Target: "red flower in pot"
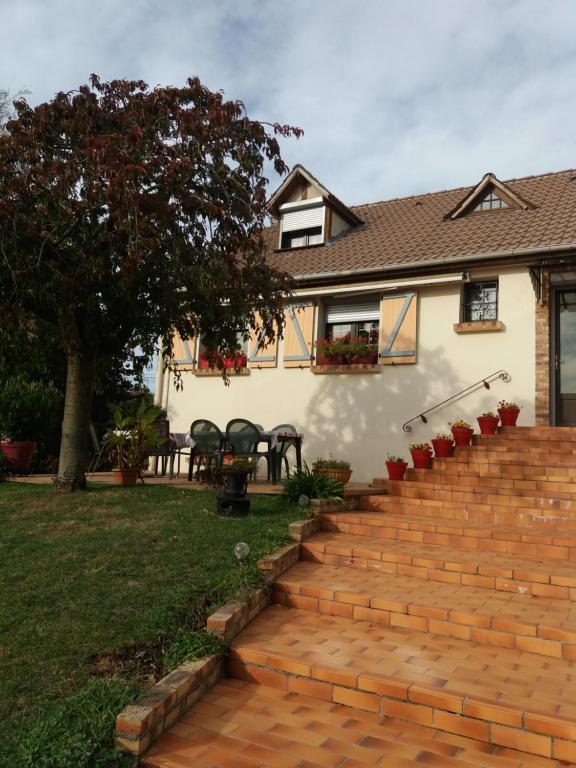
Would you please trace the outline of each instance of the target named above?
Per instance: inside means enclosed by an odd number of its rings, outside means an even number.
[[[386,464],[388,475],[390,480],[403,480],[408,465],[403,456],[396,456],[388,454]]]
[[[432,451],[432,447],[427,443],[416,443],[409,446],[415,470],[416,469],[428,469],[431,467]]]
[[[462,420],[458,420],[454,422],[450,422],[451,430],[454,439],[455,445],[461,447],[470,445],[472,437],[474,432],[470,424]]]
[[[432,445],[434,449],[434,453],[436,457],[441,458],[450,457],[451,455],[454,442],[452,435],[445,433],[438,433],[435,438],[432,439]]]
[[[520,406],[516,402],[500,401],[498,404],[498,412],[502,426],[512,427],[516,425],[520,410]]]
[[[480,433],[483,435],[492,435],[496,434],[497,429],[499,422],[499,417],[492,412],[487,412],[476,418],[480,428]]]

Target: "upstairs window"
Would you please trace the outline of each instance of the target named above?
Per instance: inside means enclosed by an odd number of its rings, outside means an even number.
[[[309,245],[319,244],[323,243],[322,226],[318,226],[305,229],[283,232],[282,235],[281,248],[286,249],[308,246]]]
[[[463,303],[463,322],[470,322],[498,320],[498,281],[487,281],[481,282],[470,283],[464,286]]]
[[[280,206],[281,222],[281,237],[280,244],[281,248],[294,248],[320,244],[324,243],[324,226],[325,208],[321,197],[308,200],[291,202]]]
[[[471,210],[476,211],[480,211],[505,209],[510,206],[492,190]]]

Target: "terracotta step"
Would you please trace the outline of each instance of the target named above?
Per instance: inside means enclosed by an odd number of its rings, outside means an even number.
[[[576,441],[576,427],[528,426],[520,426],[516,427],[500,427],[498,433],[498,437],[517,439],[536,439],[556,441],[558,440],[567,441]]]
[[[576,500],[562,497],[566,495],[556,491],[548,495],[542,492],[517,489],[479,488],[458,485],[445,485],[441,483],[430,483],[406,480],[402,481],[393,481],[382,478],[375,478],[372,483],[375,488],[387,490],[389,494],[399,497],[418,498],[430,500],[461,502],[468,502],[488,505],[492,507],[508,507],[512,509],[519,509],[542,510],[541,514],[546,513],[550,510],[556,510],[576,517]]]
[[[576,500],[576,484],[566,478],[562,482],[548,478],[539,480],[533,479],[483,475],[476,473],[460,474],[456,465],[452,471],[432,469],[428,470],[409,468],[406,473],[406,481],[457,488],[461,490],[474,490],[486,493],[496,493],[530,495]]]
[[[400,719],[496,745],[510,747],[541,756],[569,760],[576,760],[576,688],[573,683],[576,666],[573,662],[431,634],[383,626],[374,623],[271,605],[233,641],[229,665],[232,676],[285,690],[300,684],[300,690],[318,699]]]
[[[449,520],[459,520],[464,522],[483,523],[500,526],[510,525],[544,530],[558,526],[564,530],[571,529],[576,530],[576,517],[570,518],[570,511],[555,507],[544,508],[514,507],[503,506],[499,504],[484,504],[468,501],[449,501],[433,499],[423,499],[405,496],[395,496],[387,492],[378,496],[364,496],[360,506],[362,510],[382,510],[391,508],[401,514],[412,514],[439,517]]]
[[[484,589],[428,581],[404,576],[400,579],[377,571],[362,572],[358,570],[309,562],[300,562],[283,574],[273,585],[272,601],[277,604],[357,619],[364,619],[375,623],[440,634],[485,644],[517,649],[552,657],[576,660],[576,606],[572,602],[531,597],[516,593],[488,592]]]
[[[548,461],[543,462],[541,466],[529,465],[524,465],[517,463],[504,463],[481,461],[482,456],[475,460],[473,456],[467,453],[445,458],[432,458],[432,470],[457,475],[461,477],[474,477],[478,478],[491,477],[509,478],[523,480],[545,481],[565,483],[576,479],[576,467],[562,466],[551,466]]]
[[[501,464],[516,464],[529,467],[576,467],[576,453],[567,453],[550,451],[543,447],[531,449],[525,446],[520,450],[511,450],[507,447],[495,444],[476,444],[468,447],[461,447],[454,450],[454,455],[448,458],[467,463],[471,462]]]
[[[459,549],[409,541],[402,541],[329,532],[321,532],[304,541],[301,546],[301,559],[324,563],[328,565],[377,570],[393,575],[408,576],[499,591],[512,592],[560,600],[576,600],[576,570],[574,561],[564,560],[553,560],[543,561],[536,556],[532,558],[468,549]]]
[[[375,511],[392,509],[394,513],[419,516],[428,516],[467,523],[501,526],[509,526],[548,531],[560,527],[564,530],[576,530],[576,518],[571,519],[568,512],[561,509],[541,509],[519,508],[465,501],[451,502],[440,500],[382,494],[363,497],[361,503],[361,511]]]
[[[283,690],[227,678],[219,684],[177,724],[159,739],[142,763],[144,768],[181,768],[185,766],[203,768],[298,768],[379,766],[383,768],[421,768],[425,764],[457,768],[517,768],[522,766],[556,768],[557,761],[540,760],[524,753],[434,729],[328,702],[295,692],[306,687],[308,681],[290,677],[290,689]]]
[[[500,526],[434,517],[435,508],[431,507],[430,514],[419,516],[419,507],[404,507],[399,510],[399,505],[393,502],[387,504],[381,503],[378,508],[386,511],[360,511],[352,513],[330,513],[321,515],[321,529],[370,537],[414,541],[423,543],[498,552],[502,554],[522,555],[565,560],[576,554],[576,530],[553,527],[548,531],[528,526]]]

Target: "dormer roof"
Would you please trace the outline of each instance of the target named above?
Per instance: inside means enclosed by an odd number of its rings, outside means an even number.
[[[268,203],[268,211],[277,219],[280,215],[280,206],[288,202],[293,202],[295,193],[298,189],[312,187],[314,197],[320,196],[326,204],[336,211],[348,222],[352,225],[362,224],[362,220],[349,208],[323,185],[305,168],[297,163],[281,185],[272,195]]]
[[[460,201],[456,207],[446,214],[446,219],[455,219],[473,211],[481,204],[488,194],[492,193],[504,203],[503,208],[510,209],[519,209],[528,210],[531,206],[521,196],[508,185],[500,181],[492,172],[487,172],[480,182]]]

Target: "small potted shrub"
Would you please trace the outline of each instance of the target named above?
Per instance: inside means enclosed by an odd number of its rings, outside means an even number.
[[[480,433],[483,435],[492,435],[496,434],[497,429],[499,422],[499,417],[492,412],[486,412],[477,418],[480,429]]]
[[[390,480],[403,480],[408,465],[403,456],[397,456],[389,454],[387,456],[386,464],[388,475]]]
[[[318,458],[313,462],[313,473],[317,475],[324,475],[345,485],[350,480],[352,473],[349,462],[342,460],[335,459],[331,453],[328,459]]]
[[[466,446],[470,445],[473,434],[473,430],[468,422],[462,420],[458,420],[454,422],[450,422],[451,430],[454,440],[456,446]]]
[[[450,457],[454,441],[452,435],[447,433],[437,433],[431,442],[434,449],[435,456],[441,458]]]
[[[431,467],[432,451],[432,447],[427,442],[423,443],[410,444],[409,447],[415,469],[428,469]]]
[[[516,426],[517,421],[520,409],[520,406],[516,403],[501,400],[498,404],[498,412],[502,426],[511,427]]]
[[[119,407],[114,414],[114,427],[108,430],[106,437],[107,442],[111,447],[118,466],[113,471],[116,484],[131,486],[135,485],[148,461],[149,451],[162,443],[165,438],[161,437],[160,432],[155,424],[161,415],[162,411],[159,407],[147,404],[146,400],[142,400],[135,415],[123,415]]]

